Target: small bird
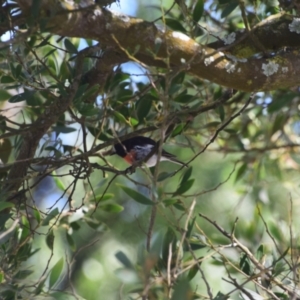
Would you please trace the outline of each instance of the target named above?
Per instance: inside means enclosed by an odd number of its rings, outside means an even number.
[[[153,149],[155,147],[157,147],[157,142],[156,142],[150,138],[142,136],[135,136],[137,137],[130,138],[119,143],[115,144],[112,150],[111,155],[116,154],[123,158],[126,162],[132,165],[139,162],[142,162]],[[162,150],[160,161],[170,161],[181,165],[187,167],[186,164],[176,159],[176,156],[164,150]],[[149,167],[154,167],[157,163],[157,149],[154,154],[146,161],[144,163]]]

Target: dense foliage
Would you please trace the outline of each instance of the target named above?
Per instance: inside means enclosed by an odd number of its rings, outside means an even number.
[[[299,136],[300,132],[299,61],[300,31],[299,6],[296,1],[249,1],[227,0],[156,1],[149,5],[147,1],[137,1],[136,19],[109,10],[110,1],[54,1],[3,0],[0,15],[0,98],[1,102],[0,119],[1,196],[0,203],[0,299],[233,299],[300,299],[299,282]],[[111,147],[118,142],[137,135],[147,136],[159,142],[158,153],[164,148],[186,163],[188,168],[163,161],[152,168],[136,166],[128,172],[128,166],[119,156],[109,156]],[[115,5],[122,10],[126,5],[121,2]]]

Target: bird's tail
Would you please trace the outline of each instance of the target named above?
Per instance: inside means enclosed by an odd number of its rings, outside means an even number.
[[[185,167],[188,167],[188,165],[181,161],[176,158],[176,156],[164,150],[163,149],[162,156],[163,156],[167,158],[169,158],[167,159],[175,163],[176,163]]]

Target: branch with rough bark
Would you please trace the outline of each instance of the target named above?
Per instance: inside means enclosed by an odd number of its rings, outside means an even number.
[[[57,1],[53,7],[53,1],[46,1],[41,2],[41,15],[48,16],[48,31],[59,35],[97,40],[103,45],[116,48],[121,53],[127,55],[128,60],[135,60],[149,66],[169,68],[173,69],[185,67],[191,74],[227,87],[245,91],[271,90],[277,88],[285,88],[294,86],[299,83],[300,67],[300,54],[296,51],[283,51],[268,57],[250,57],[256,49],[248,46],[252,42],[245,32],[241,43],[235,44],[232,51],[228,48],[226,53],[207,46],[199,44],[185,34],[158,27],[153,23],[114,12],[92,5],[83,9],[74,6],[74,12],[69,4],[67,8]],[[293,46],[297,45],[298,34],[289,30],[292,22],[292,17],[284,15],[276,15],[254,28],[254,33],[265,48],[274,51],[281,50],[273,47]],[[18,2],[25,15],[30,13],[30,0],[19,0]],[[212,44],[215,48],[217,44]]]
[[[8,199],[13,202],[21,202],[23,193],[17,193],[27,173],[28,169],[31,164],[40,141],[42,137],[46,134],[49,129],[58,119],[61,115],[67,111],[72,102],[80,84],[82,81],[82,73],[84,58],[95,52],[98,48],[98,46],[92,46],[94,47],[87,48],[83,50],[78,54],[76,64],[76,73],[73,81],[71,85],[67,90],[66,95],[55,98],[50,106],[44,109],[44,113],[37,118],[30,128],[30,130],[26,130],[23,134],[23,138],[18,155],[15,162],[11,166],[7,179],[7,182],[3,189],[9,194]],[[103,68],[103,61],[100,59],[97,65],[86,74],[89,77],[96,73],[99,75],[96,78],[100,88],[104,85],[109,74],[106,68]],[[119,62],[119,56],[109,55],[103,55],[106,59],[106,67],[112,69],[115,64]]]
[[[291,15],[283,12],[271,16],[263,20],[257,24],[251,29],[252,35],[254,35],[257,41],[263,46],[265,50],[270,52],[277,51],[285,47],[299,47],[300,45],[299,35],[295,32],[291,31],[290,26],[295,18]],[[221,40],[208,44],[208,46],[214,49],[224,50],[235,56],[247,58],[261,52],[261,49],[257,48],[250,35],[245,29],[233,33],[232,37],[233,39],[232,43],[226,44],[227,39]]]

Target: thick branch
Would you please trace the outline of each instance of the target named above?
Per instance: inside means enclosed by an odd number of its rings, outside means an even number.
[[[16,160],[20,163],[14,164],[11,169],[8,176],[8,183],[5,187],[6,192],[17,192],[20,186],[23,181],[30,163],[29,159],[34,157],[37,148],[40,140],[50,127],[53,124],[57,121],[60,115],[66,111],[71,103],[76,92],[81,78],[77,78],[72,85],[70,90],[68,91],[68,95],[64,97],[60,97],[54,100],[53,104],[46,108],[43,114],[35,121],[31,127],[31,130],[26,132],[23,137],[23,141],[18,155]]]
[[[45,110],[32,125],[30,131],[27,131],[23,136],[23,141],[18,155],[16,161],[12,166],[8,176],[7,185],[3,188],[9,193],[17,192],[24,179],[31,161],[34,156],[40,140],[50,127],[52,125],[58,120],[59,116],[65,112],[71,104],[79,85],[82,80],[82,70],[84,58],[87,55],[91,55],[98,46],[93,46],[95,47],[88,48],[81,51],[77,58],[76,75],[70,88],[66,91],[68,95],[56,98],[52,104],[47,108]],[[106,56],[108,59],[107,67],[109,65],[111,70],[118,61],[115,57],[110,57]],[[104,74],[100,72],[101,76],[97,78],[100,85],[100,87],[104,84],[109,73]],[[14,199],[10,201],[15,201],[14,196],[13,194],[9,199]],[[101,63],[94,68],[101,67]],[[94,72],[90,71],[89,76]]]
[[[253,27],[251,31],[259,43],[263,45],[264,49],[271,52],[273,51],[277,51],[285,47],[291,47],[295,48],[300,46],[300,42],[299,35],[296,33],[291,31],[289,27],[293,20],[293,16],[285,13],[278,13],[265,19]],[[206,45],[214,49],[222,50],[239,57],[248,58],[262,51],[258,49],[251,38],[248,32],[242,30],[235,33],[235,40],[231,45],[227,45],[221,40]]]
[[[300,69],[299,52],[283,53],[277,58],[255,58],[239,60],[231,56],[226,56],[222,53],[206,46],[200,45],[184,34],[168,30],[159,29],[155,24],[103,9],[93,8],[71,12],[65,8],[57,7],[55,12],[49,21],[49,31],[56,34],[73,37],[79,37],[97,40],[103,45],[118,47],[121,54],[126,52],[129,60],[133,57],[150,66],[154,66],[171,68],[186,67],[190,73],[221,85],[240,90],[248,91],[269,90],[294,86],[299,83]],[[44,0],[42,9],[50,16],[55,8],[49,6],[49,1]],[[30,0],[18,0],[25,13]]]

